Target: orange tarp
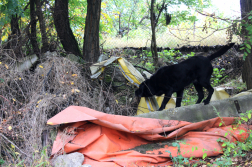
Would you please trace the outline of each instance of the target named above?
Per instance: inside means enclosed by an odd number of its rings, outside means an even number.
[[[160,148],[150,150],[143,154],[133,150],[128,150],[138,146],[150,143],[157,143],[166,140],[182,139],[186,142],[180,143],[181,155],[184,157],[202,157],[205,152],[209,156],[214,156],[222,154],[222,146],[216,140],[220,138],[224,140],[226,139],[232,142],[239,141],[244,141],[248,136],[248,128],[244,125],[237,126],[232,124],[235,119],[231,117],[217,118],[212,119],[196,123],[192,123],[184,121],[155,119],[114,115],[107,114],[84,107],[76,106],[70,106],[53,117],[46,123],[50,125],[65,124],[62,129],[60,128],[52,149],[52,156],[62,152],[68,153],[73,152],[78,152],[83,153],[85,157],[84,164],[89,164],[93,166],[111,167],[120,166],[166,166],[172,164],[169,151],[171,152],[172,157],[177,156],[178,152],[177,147],[167,146]],[[222,127],[219,126],[222,121]],[[243,129],[243,133],[239,132]],[[229,132],[227,136],[225,132]]]

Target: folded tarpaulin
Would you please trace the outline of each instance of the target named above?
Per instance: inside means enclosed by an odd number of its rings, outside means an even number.
[[[178,148],[169,145],[158,147],[159,143],[163,141],[181,139],[184,141],[180,143],[181,156],[185,157],[202,157],[205,152],[209,156],[214,156],[222,154],[222,150],[221,143],[217,143],[217,139],[229,140],[230,142],[243,141],[249,136],[248,132],[249,128],[245,125],[233,125],[236,118],[231,117],[217,118],[195,123],[185,122],[187,121],[168,120],[145,118],[114,115],[107,114],[84,107],[76,106],[70,106],[53,117],[48,120],[47,124],[52,125],[65,124],[59,130],[53,145],[52,156],[63,153],[79,152],[85,155],[84,164],[89,164],[93,166],[111,167],[120,166],[166,166],[172,164],[171,157],[178,156]],[[148,151],[142,153],[132,150],[137,146],[148,144],[157,143],[155,148],[150,147]]]

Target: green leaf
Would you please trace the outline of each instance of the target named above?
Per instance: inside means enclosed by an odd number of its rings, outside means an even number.
[[[219,125],[220,128],[222,126],[222,122],[220,122]]]
[[[239,134],[241,134],[245,132],[244,130],[240,130]]]
[[[228,134],[228,133],[227,131],[224,136],[225,138]]]
[[[248,48],[246,48],[247,53],[251,53],[250,49]]]
[[[243,60],[245,60],[245,58],[246,58],[248,54],[245,52],[243,56]]]
[[[249,44],[245,43],[245,45],[247,48],[251,49],[251,46]]]
[[[251,119],[251,113],[248,114],[248,119]]]
[[[240,118],[246,122],[248,122],[248,118],[244,117],[242,117]]]
[[[204,153],[202,157],[204,160],[207,156],[207,153]]]

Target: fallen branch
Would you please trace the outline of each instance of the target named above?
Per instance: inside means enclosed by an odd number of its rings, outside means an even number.
[[[143,67],[135,65],[134,66],[134,67],[142,69],[152,74],[152,72],[151,72],[147,69]]]
[[[17,148],[20,152],[24,154],[28,157],[32,157],[28,155],[19,148],[11,141],[5,136],[1,133],[0,132],[0,136],[1,136],[14,146],[16,147],[14,148]]]

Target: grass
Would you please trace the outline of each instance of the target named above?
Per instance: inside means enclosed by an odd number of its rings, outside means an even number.
[[[208,31],[208,33],[204,32],[203,33],[201,29],[191,30],[177,30],[169,28],[170,29],[167,29],[161,33],[157,33],[156,35],[157,41],[157,46],[160,47],[168,47],[172,48],[179,47],[186,45],[190,45],[195,46],[199,45],[204,46],[223,45],[227,43],[227,39],[226,30],[215,31],[213,30]],[[136,29],[138,30],[131,30],[128,35],[129,36],[125,35],[125,36],[121,38],[119,37],[103,36],[101,43],[105,42],[104,47],[105,49],[129,47],[150,47],[151,41],[151,32],[148,30],[140,29]],[[237,36],[233,36],[233,38],[232,42],[240,43],[239,37]]]

